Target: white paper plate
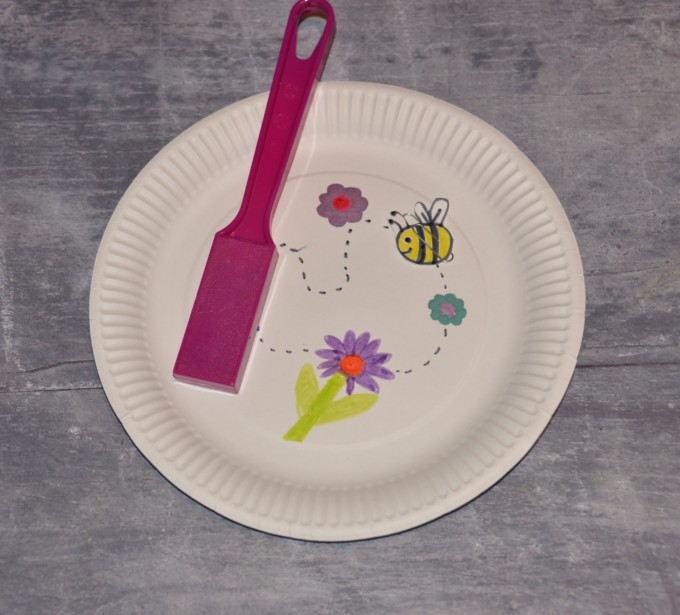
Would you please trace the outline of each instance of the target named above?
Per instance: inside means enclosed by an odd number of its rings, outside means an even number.
[[[266,101],[265,93],[234,104],[197,123],[164,148],[137,177],[116,208],[100,245],[93,276],[90,314],[93,348],[102,383],[112,406],[134,443],[166,478],[200,503],[241,524],[276,534],[314,540],[349,540],[380,536],[414,527],[458,508],[494,484],[526,454],[548,424],[572,377],[584,327],[584,282],[578,248],[563,209],[540,173],[505,137],[479,119],[451,105],[416,92],[366,83],[327,83],[320,86],[272,226],[281,256],[241,391],[237,396],[174,382],[172,368],[214,232],[230,221],[239,206]],[[380,393],[371,410],[341,421],[316,425],[301,443],[282,438],[296,421],[296,382],[304,364],[324,386],[316,350],[326,348],[325,335],[343,336],[348,329],[382,339],[379,351],[393,355],[385,364],[395,379],[379,379]],[[415,265],[400,253],[388,218],[413,212],[418,201],[429,207],[437,197],[450,201],[444,227],[453,239],[453,260]],[[369,203],[360,220],[335,227],[316,209],[332,184],[358,188]],[[352,395],[369,392],[358,386]]]

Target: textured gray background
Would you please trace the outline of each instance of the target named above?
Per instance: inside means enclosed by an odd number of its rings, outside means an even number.
[[[339,32],[324,78],[328,80],[376,81],[420,90],[465,108],[501,130],[535,161],[562,201],[582,250],[588,294],[586,334],[573,382],[552,423],[528,457],[498,485],[462,509],[412,532],[355,544],[312,544],[271,537],[229,522],[190,500],[164,480],[134,448],[110,409],[96,374],[88,334],[88,288],[97,246],[112,210],[135,175],[166,142],[205,115],[268,87],[290,3],[271,0],[0,0],[0,486],[0,613],[481,613],[564,614],[680,613],[680,311],[680,89],[680,2],[603,0],[335,1]]]

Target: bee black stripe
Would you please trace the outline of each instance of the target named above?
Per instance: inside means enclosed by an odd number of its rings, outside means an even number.
[[[433,262],[436,263],[440,260],[439,257],[439,249],[440,245],[439,228],[435,224],[431,223],[430,228],[432,238],[432,242]]]
[[[415,225],[414,227],[418,236],[418,252],[416,262],[419,263],[423,263],[426,253],[426,249],[425,236],[424,229],[422,225]]]

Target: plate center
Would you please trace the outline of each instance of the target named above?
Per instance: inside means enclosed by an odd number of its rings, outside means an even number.
[[[282,436],[299,421],[301,375],[305,369],[311,385],[323,389],[336,374],[345,380],[334,398],[337,406],[353,406],[373,395],[371,409],[356,408],[357,414],[341,420],[320,420],[305,438],[317,443],[346,444],[376,439],[404,429],[450,399],[472,365],[484,329],[485,295],[482,271],[472,246],[456,221],[457,194],[432,191],[415,183],[405,185],[374,173],[312,171],[289,178],[273,230],[280,258],[275,284],[271,290],[242,393],[250,399],[248,417],[260,427]]]

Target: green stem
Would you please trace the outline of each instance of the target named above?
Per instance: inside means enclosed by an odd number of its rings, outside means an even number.
[[[336,373],[329,379],[325,385],[319,392],[307,411],[290,429],[284,436],[285,440],[300,442],[306,437],[328,406],[334,399],[338,393],[346,383],[346,377],[339,373]]]

